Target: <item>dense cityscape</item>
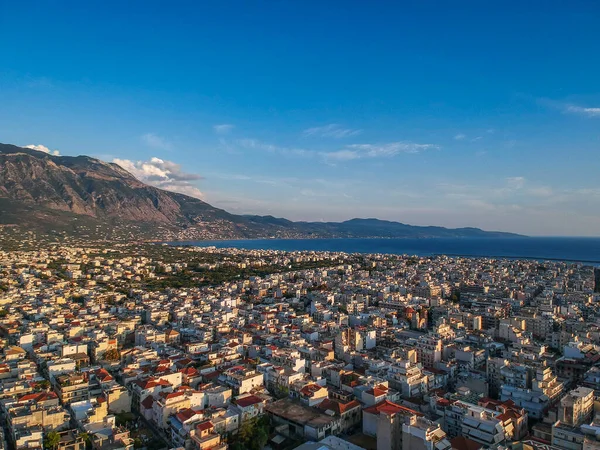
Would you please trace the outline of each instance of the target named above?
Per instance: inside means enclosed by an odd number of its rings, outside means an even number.
[[[580,264],[544,261],[431,257],[179,247],[156,244],[74,245],[45,242],[26,248],[0,252],[0,310],[3,354],[0,366],[0,404],[3,421],[3,447],[18,450],[46,447],[57,450],[177,449],[368,449],[475,450],[480,448],[590,450],[600,448],[600,423],[595,422],[595,399],[600,386],[600,312],[594,267]]]
[[[542,1],[174,0],[0,1],[0,450],[600,450],[600,43],[600,0]]]

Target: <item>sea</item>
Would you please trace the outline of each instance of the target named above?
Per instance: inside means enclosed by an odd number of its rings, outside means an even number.
[[[600,238],[582,237],[528,237],[480,238],[402,238],[382,239],[376,238],[364,239],[360,238],[348,239],[264,239],[174,242],[171,245],[189,245],[203,247],[250,249],[264,249],[290,251],[324,251],[354,253],[371,253],[428,256],[440,255],[474,257],[547,260],[587,263],[596,266],[600,266]]]

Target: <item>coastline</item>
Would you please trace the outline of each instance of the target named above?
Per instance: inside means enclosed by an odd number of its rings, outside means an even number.
[[[304,251],[344,253],[432,256],[442,256],[472,258],[537,260],[542,261],[561,261],[596,265],[600,265],[600,238],[586,237],[522,237],[506,238],[463,237],[459,238],[324,238],[302,239],[295,238],[281,239],[234,239],[183,241],[163,241],[162,244],[174,246],[232,248],[254,250]]]

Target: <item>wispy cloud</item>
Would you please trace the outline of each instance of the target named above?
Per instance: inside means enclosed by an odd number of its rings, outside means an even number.
[[[508,188],[513,189],[520,189],[524,187],[526,180],[524,177],[520,176],[516,176],[514,177],[510,177],[506,178],[506,183]]]
[[[165,150],[170,151],[173,147],[171,143],[162,137],[154,133],[147,133],[141,136],[141,140],[148,146],[155,149],[161,150]]]
[[[549,197],[553,195],[555,191],[551,188],[546,186],[538,186],[540,187],[529,188],[527,192],[531,195],[537,197]]]
[[[154,157],[149,160],[145,161],[134,161],[126,159],[115,158],[112,162],[117,164],[129,172],[141,181],[159,188],[188,195],[196,198],[200,198],[204,195],[192,182],[203,178],[199,175],[183,171],[180,164]]]
[[[533,182],[522,176],[512,176],[494,182],[479,184],[462,184],[444,183],[438,184],[435,188],[443,197],[469,207],[501,210],[503,208],[514,209],[518,206],[540,207],[558,202],[564,202],[567,198],[571,201],[593,195],[594,188],[589,192],[584,192],[580,189],[554,188]]]
[[[600,117],[600,107],[584,107],[570,104],[572,105],[566,105],[563,112],[567,113],[581,115],[588,117]]]
[[[217,125],[213,125],[213,130],[218,134],[223,135],[227,134],[232,131],[235,127],[233,124],[215,124]]]
[[[338,124],[333,123],[324,126],[309,128],[303,131],[303,135],[307,136],[324,137],[340,139],[349,137],[356,136],[362,133],[362,130],[356,129],[345,128]]]
[[[294,148],[279,146],[263,142],[255,139],[246,138],[234,141],[243,148],[260,150],[274,153],[278,153],[283,155],[294,156],[314,156],[317,152],[310,150],[299,148]]]
[[[458,133],[460,134],[456,134],[454,137],[455,140],[464,140],[466,137],[466,135],[462,133]]]
[[[439,149],[440,147],[434,144],[422,144],[403,141],[379,144],[352,144],[346,145],[337,150],[329,151],[319,151],[300,148],[293,148],[274,145],[254,139],[241,139],[236,141],[236,144],[244,148],[266,151],[283,155],[288,156],[319,158],[323,159],[326,163],[331,163],[368,158],[387,158],[395,156],[401,153],[419,153],[426,150]]]
[[[569,102],[563,102],[545,98],[537,99],[537,103],[541,105],[552,109],[559,110],[565,114],[569,114],[578,115],[590,118],[600,117],[600,107],[587,107],[579,105]]]
[[[321,154],[326,160],[344,161],[368,158],[387,158],[395,156],[401,153],[408,153],[412,154],[419,153],[426,150],[439,149],[440,147],[434,144],[422,144],[402,141],[396,142],[380,144],[351,144],[340,150],[332,152],[326,152]]]
[[[47,147],[43,145],[36,145],[30,144],[23,147],[39,151],[56,156],[60,155],[60,154],[59,150],[51,150]]]

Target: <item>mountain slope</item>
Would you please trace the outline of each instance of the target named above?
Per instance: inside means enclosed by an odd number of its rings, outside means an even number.
[[[473,236],[502,237],[511,234],[495,232],[489,233],[475,228],[450,229],[439,227],[417,227],[394,222],[371,219],[353,219],[342,223],[294,222],[269,216],[241,216],[231,214],[198,199],[160,189],[144,184],[118,165],[85,156],[55,156],[43,152],[0,143],[0,224],[16,224],[44,231],[83,223],[88,230],[103,225],[117,229],[137,227],[138,237],[161,239],[212,239],[268,237],[418,237]]]

